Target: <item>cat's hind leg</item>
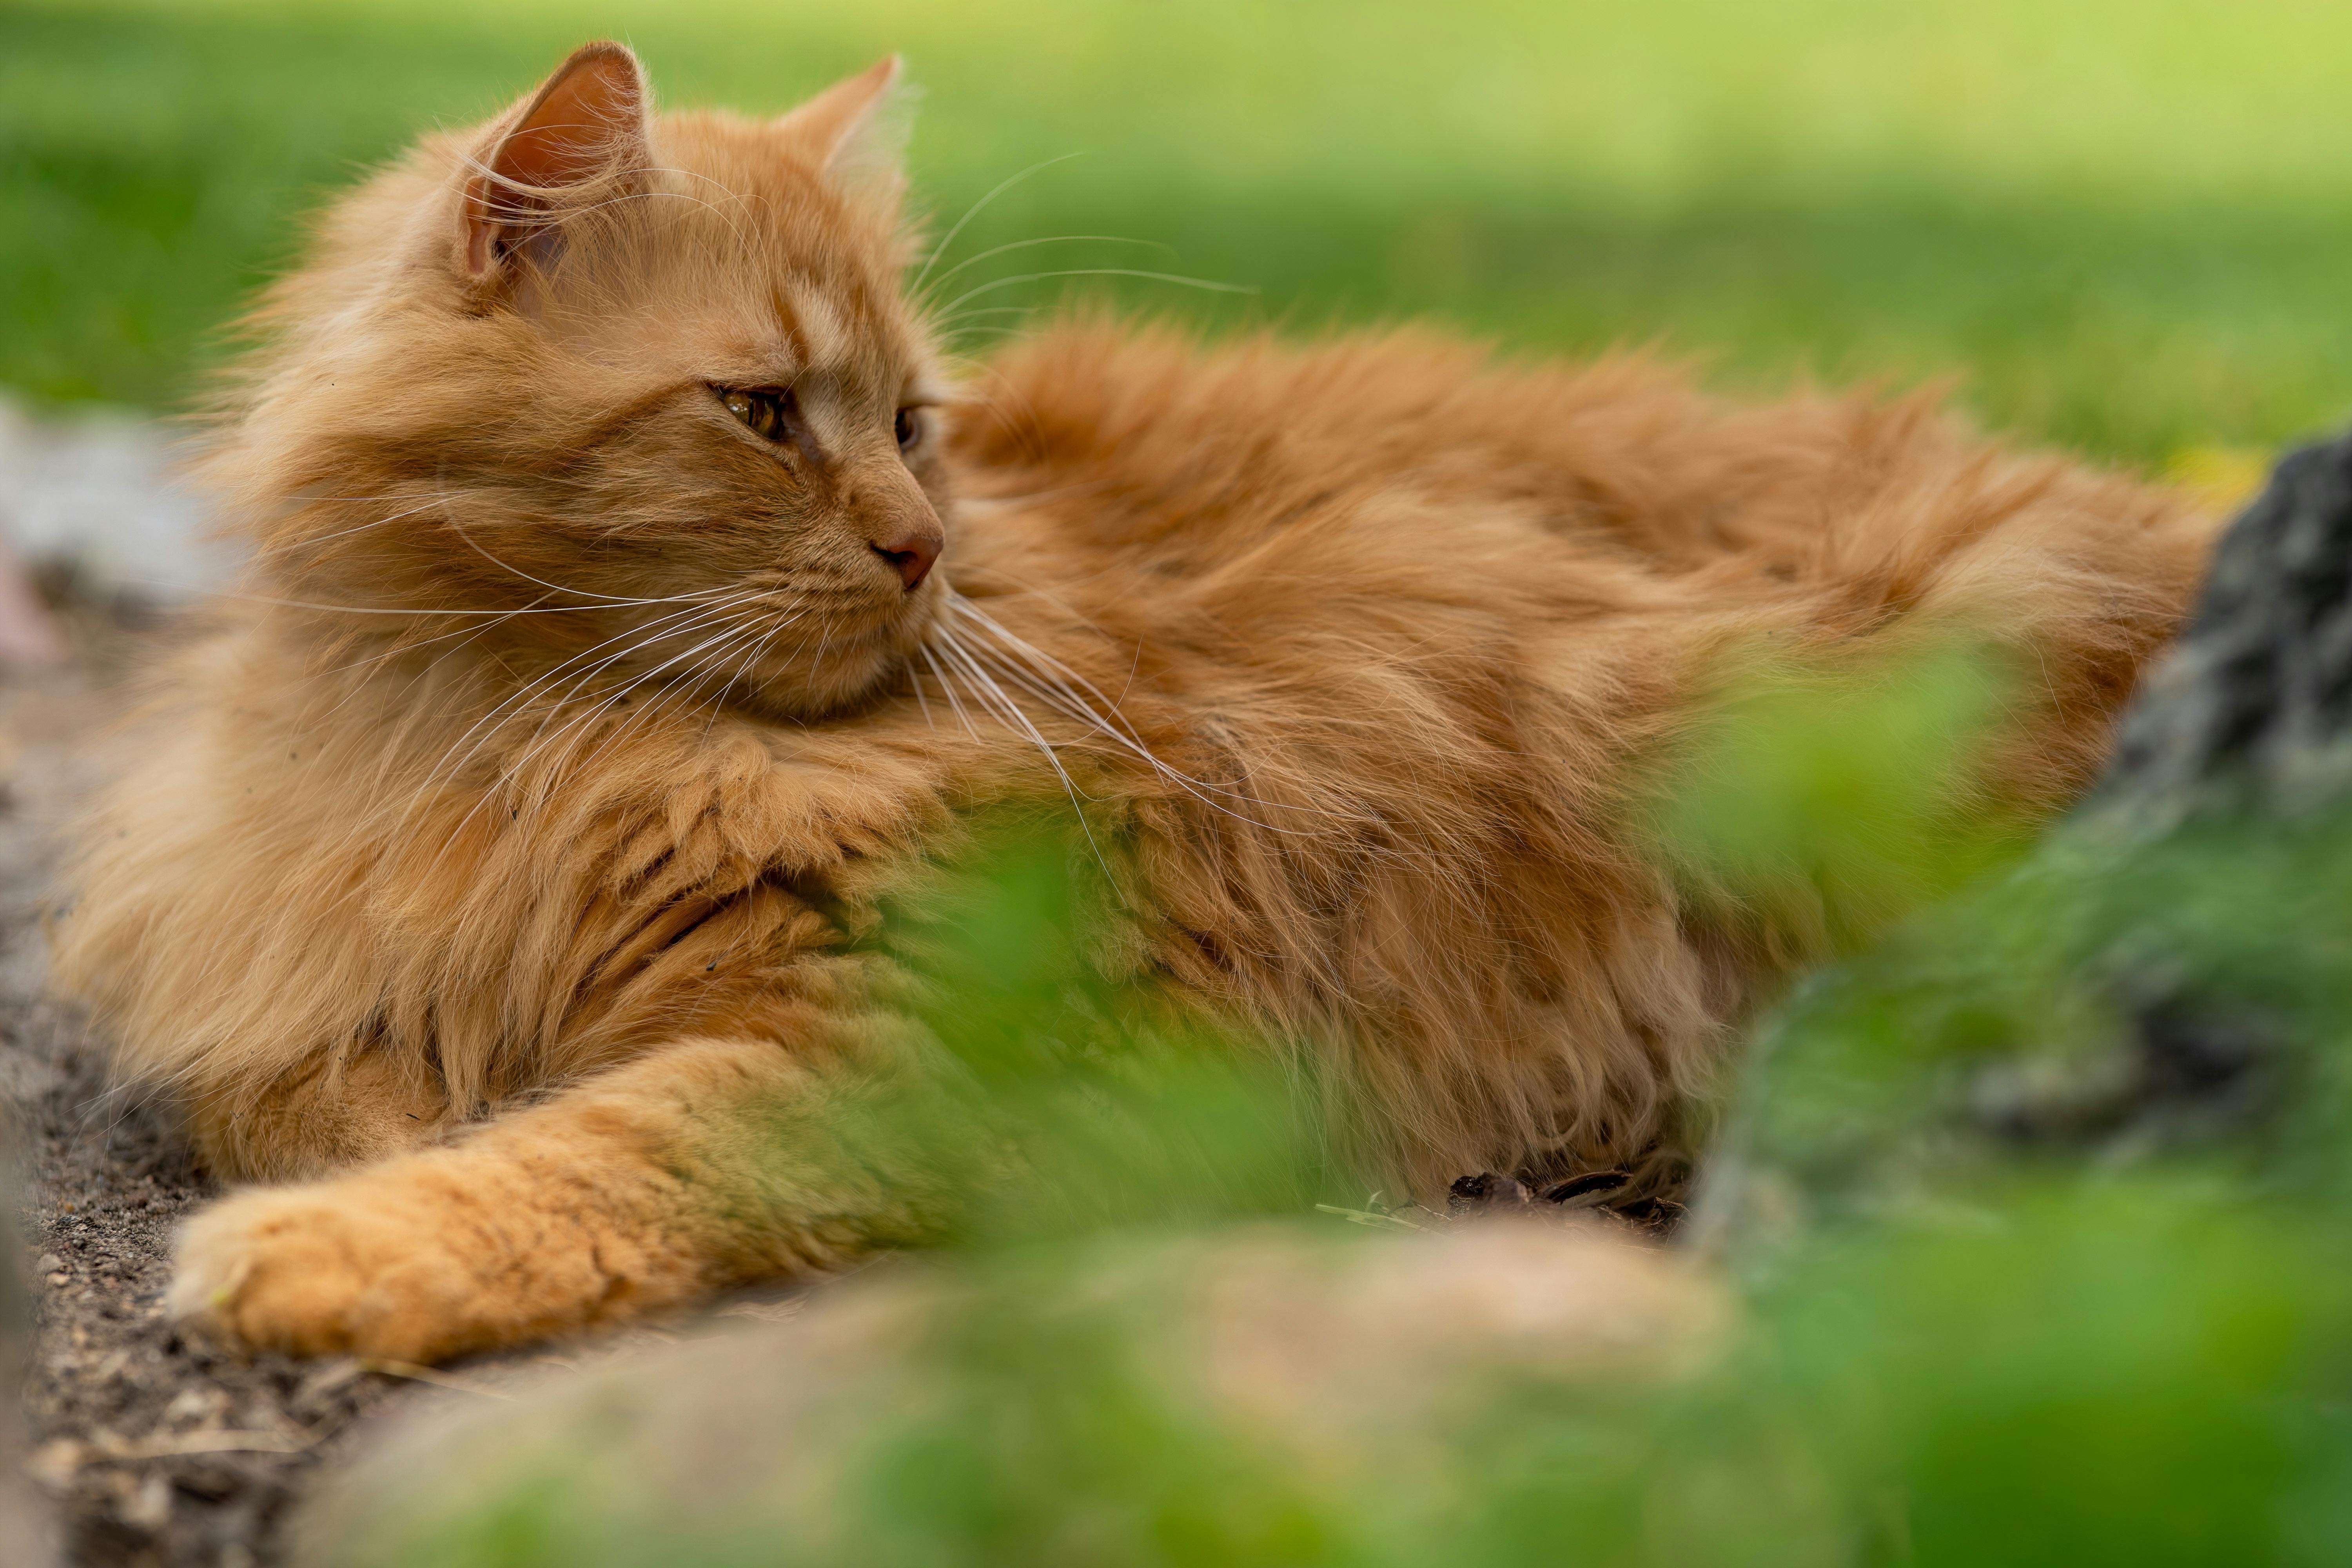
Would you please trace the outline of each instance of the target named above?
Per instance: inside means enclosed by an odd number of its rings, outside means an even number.
[[[350,1353],[419,1363],[548,1336],[688,1303],[734,1283],[824,1268],[913,1231],[905,1185],[842,1144],[836,1109],[854,1081],[836,1068],[817,1071],[776,1041],[707,1039],[677,1043],[583,1082],[541,1104],[506,1115],[449,1146],[417,1151],[332,1180],[236,1194],[197,1217],[184,1230],[170,1304],[176,1314],[245,1344],[298,1354]]]

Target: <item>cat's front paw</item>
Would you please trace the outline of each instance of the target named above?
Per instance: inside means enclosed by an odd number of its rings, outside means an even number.
[[[181,1234],[167,1309],[184,1324],[243,1345],[305,1356],[341,1353],[409,1362],[430,1362],[467,1348],[470,1299],[478,1291],[469,1270],[417,1217],[378,1201],[362,1185],[347,1182],[253,1191],[231,1196],[192,1219]]]

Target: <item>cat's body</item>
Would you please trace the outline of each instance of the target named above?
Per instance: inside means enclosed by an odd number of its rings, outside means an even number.
[[[433,144],[345,205],[315,267],[280,293],[279,340],[214,464],[260,552],[259,596],[174,671],[159,738],[89,832],[59,971],[117,1033],[130,1068],[187,1096],[205,1155],[226,1176],[306,1184],[236,1195],[190,1228],[178,1303],[257,1344],[424,1359],[623,1316],[920,1231],[923,1196],[827,1155],[823,1103],[895,1050],[888,974],[863,946],[884,895],[992,803],[1087,810],[1122,892],[1104,962],[1349,1067],[1389,1165],[1426,1196],[1454,1174],[1642,1165],[1660,1182],[1742,1012],[1801,957],[1802,936],[1697,909],[1643,852],[1632,807],[1639,767],[1689,714],[1714,660],[1755,645],[1817,650],[1948,627],[1998,636],[2042,674],[1986,769],[1990,797],[2046,811],[2088,778],[2138,665],[2172,628],[2195,584],[2210,524],[2165,493],[1970,443],[1920,405],[1813,398],[1728,412],[1643,363],[1506,372],[1430,338],[1193,350],[1168,337],[1071,325],[998,356],[950,423],[921,409],[950,398],[919,321],[898,299],[888,201],[843,185],[838,164],[882,79],[861,79],[776,124],[667,118],[641,132],[635,62],[592,48],[483,136]],[[482,169],[529,199],[484,201]]]

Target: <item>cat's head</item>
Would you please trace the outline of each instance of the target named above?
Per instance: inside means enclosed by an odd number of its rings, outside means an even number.
[[[899,288],[906,252],[895,163],[878,145],[897,68],[889,60],[775,120],[654,113],[639,61],[618,44],[583,47],[530,95],[483,127],[436,138],[329,212],[312,263],[275,289],[260,317],[271,337],[214,467],[255,535],[268,593],[331,608],[319,613],[496,654],[561,689],[721,687],[782,712],[814,715],[856,702],[892,679],[919,646],[946,587],[936,564],[949,529],[940,412],[950,394],[930,339]]]

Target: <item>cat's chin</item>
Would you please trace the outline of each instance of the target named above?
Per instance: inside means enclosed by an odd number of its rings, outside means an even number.
[[[917,659],[932,619],[928,612],[896,617],[888,623],[846,637],[836,637],[824,649],[820,663],[803,657],[763,662],[730,694],[729,701],[765,718],[803,722],[843,717],[868,709],[901,686]]]

